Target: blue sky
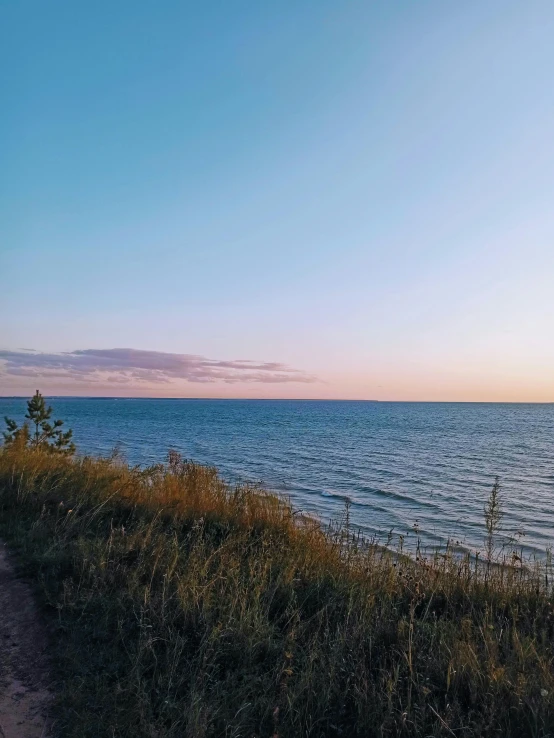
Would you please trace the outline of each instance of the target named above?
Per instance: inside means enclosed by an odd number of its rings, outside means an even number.
[[[0,394],[27,394],[39,386],[49,393],[459,400],[554,400],[554,80],[554,4],[546,1],[412,2],[140,2],[50,3],[23,1],[0,9],[3,114],[0,118],[0,271],[1,275]]]

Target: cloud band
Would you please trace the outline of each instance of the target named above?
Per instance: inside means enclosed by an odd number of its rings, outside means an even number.
[[[126,385],[165,384],[178,380],[196,383],[312,383],[317,381],[316,377],[277,362],[258,362],[247,360],[216,360],[193,354],[179,354],[123,348],[108,349],[88,349],[59,353],[48,353],[25,350],[12,351],[0,349],[0,360],[3,364],[0,373],[9,376],[62,379],[88,383],[100,381]]]

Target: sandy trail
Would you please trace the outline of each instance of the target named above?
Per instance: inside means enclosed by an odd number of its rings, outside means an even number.
[[[29,585],[16,575],[8,552],[4,544],[0,541],[0,738],[51,738],[47,714],[51,696],[48,686],[48,665],[46,653],[47,638],[46,633],[38,615]]]

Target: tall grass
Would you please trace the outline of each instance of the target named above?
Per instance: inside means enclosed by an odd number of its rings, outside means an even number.
[[[481,565],[446,551],[429,558],[410,559],[353,539],[350,530],[341,535],[324,532],[315,521],[296,515],[287,502],[253,487],[226,485],[213,469],[184,462],[173,453],[168,464],[140,471],[115,460],[61,458],[35,451],[0,450],[0,532],[18,551],[28,574],[35,578],[45,607],[52,615],[52,637],[59,691],[56,713],[59,735],[75,737],[198,738],[221,736],[236,738],[435,736],[544,737],[554,735],[554,609],[544,571]]]

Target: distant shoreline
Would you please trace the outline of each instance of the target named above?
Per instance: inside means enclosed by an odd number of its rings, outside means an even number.
[[[469,400],[465,401],[455,400],[388,400],[366,399],[316,398],[245,398],[235,397],[231,398],[221,397],[179,397],[108,396],[68,395],[55,395],[43,394],[50,399],[71,400],[127,400],[156,401],[175,400],[191,402],[269,402],[273,403],[290,402],[299,402],[310,403],[314,402],[341,403],[395,404],[449,405],[553,405],[554,401],[507,401],[493,400],[489,401],[479,400]],[[29,395],[0,395],[0,400],[27,400]]]

